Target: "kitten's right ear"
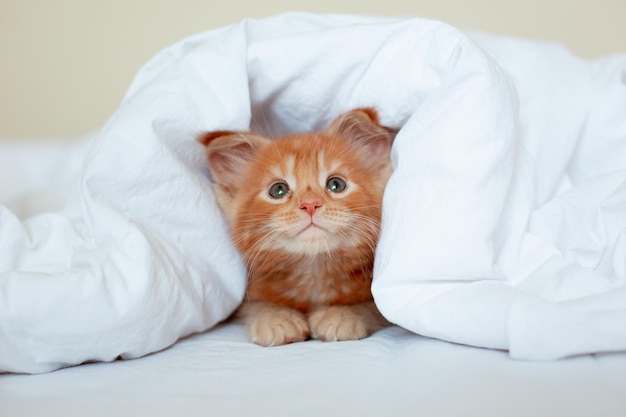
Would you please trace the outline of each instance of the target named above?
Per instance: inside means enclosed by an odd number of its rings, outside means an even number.
[[[247,133],[227,131],[215,131],[203,133],[198,137],[198,141],[206,147],[206,152],[208,164],[214,182],[218,185],[226,192],[232,196],[237,190],[237,185],[241,178],[244,166],[255,158],[259,144],[262,139],[254,135]]]

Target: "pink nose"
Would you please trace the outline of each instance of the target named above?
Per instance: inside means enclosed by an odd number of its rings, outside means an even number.
[[[309,216],[313,216],[317,209],[321,207],[321,204],[317,202],[313,201],[314,202],[305,202],[301,203],[300,208],[306,211]]]

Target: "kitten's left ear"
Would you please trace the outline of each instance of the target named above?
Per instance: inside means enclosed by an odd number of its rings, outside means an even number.
[[[372,108],[359,108],[343,114],[338,117],[325,132],[326,134],[341,137],[362,148],[371,156],[388,158],[392,142],[397,131],[380,125],[377,112]]]

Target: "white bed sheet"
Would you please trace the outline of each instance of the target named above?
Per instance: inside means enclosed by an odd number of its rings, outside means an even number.
[[[249,343],[243,326],[234,322],[185,339],[166,350],[139,359],[85,365],[40,375],[0,375],[0,415],[4,417],[49,416],[207,416],[407,416],[586,416],[623,417],[626,412],[626,355],[605,354],[584,356],[549,362],[512,361],[506,352],[464,346],[422,337],[397,327],[388,328],[363,341],[328,343],[312,341],[268,349]]]

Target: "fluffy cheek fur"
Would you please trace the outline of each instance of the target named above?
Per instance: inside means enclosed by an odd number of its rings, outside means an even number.
[[[269,202],[267,197],[258,193],[249,193],[237,210],[237,215],[232,218],[233,237],[239,249],[249,262],[253,252],[278,250],[298,255],[314,256],[319,254],[365,246],[373,250],[377,241],[380,219],[380,208],[382,191],[351,183],[351,192],[344,196],[328,196],[323,190],[319,192],[322,205],[315,213],[312,218],[299,207],[297,196],[292,196],[280,202]],[[319,228],[308,228],[312,219]],[[255,186],[265,190],[264,185]]]
[[[373,253],[378,236],[383,190],[390,173],[389,164],[368,158],[354,150],[343,150],[352,156],[339,162],[330,157],[325,163],[321,162],[316,166],[300,170],[284,167],[277,173],[278,160],[264,167],[255,166],[242,182],[234,203],[230,205],[230,222],[235,243],[249,262],[253,252],[276,250],[296,255],[306,255],[311,256],[354,248],[366,248]],[[294,178],[290,195],[280,200],[272,199],[268,194],[268,187],[276,176],[283,178]],[[338,172],[326,169],[327,165],[334,167],[348,180],[346,190],[338,194],[330,193],[326,188],[326,178]],[[321,205],[311,217],[300,206],[304,194],[311,194]],[[318,227],[308,228],[312,220]]]

